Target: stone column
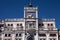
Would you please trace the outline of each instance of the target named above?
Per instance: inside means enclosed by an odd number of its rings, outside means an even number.
[[[2,40],[4,40],[4,36],[5,34],[3,32],[1,36]]]
[[[12,34],[12,40],[15,40],[15,34]]]
[[[25,40],[25,33],[22,33],[22,40]]]

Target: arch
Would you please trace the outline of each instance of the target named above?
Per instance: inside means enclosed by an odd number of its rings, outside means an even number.
[[[27,40],[33,40],[33,36],[29,36],[28,35]]]

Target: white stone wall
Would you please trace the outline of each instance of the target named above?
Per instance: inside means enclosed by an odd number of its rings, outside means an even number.
[[[17,24],[21,24],[22,23],[23,29],[24,31],[25,29],[25,23],[24,22],[5,22],[6,26],[9,27],[8,24],[13,24],[12,28],[16,29],[18,27]]]
[[[50,22],[41,22],[43,23],[45,28],[47,29],[48,28],[47,24],[51,24],[52,22],[53,26],[51,26],[55,28],[54,29],[56,28],[55,23],[54,21]]]
[[[34,34],[34,40],[38,40],[38,33],[37,31],[35,36]]]

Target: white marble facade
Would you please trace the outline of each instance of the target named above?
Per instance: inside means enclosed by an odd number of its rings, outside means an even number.
[[[58,40],[58,29],[56,28],[55,19],[39,19],[38,16],[38,7],[34,7],[31,3],[29,6],[25,7],[24,8],[24,18],[19,18],[15,19],[14,17],[14,19],[10,19],[0,20],[0,30],[1,28],[0,33],[0,40]]]

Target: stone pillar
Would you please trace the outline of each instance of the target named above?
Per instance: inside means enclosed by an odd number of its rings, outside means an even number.
[[[34,34],[34,40],[38,40],[38,33],[37,31],[35,36]]]
[[[49,33],[46,33],[46,37],[47,35],[46,40],[49,40]]]
[[[22,33],[22,40],[25,40],[25,33]]]
[[[2,40],[4,40],[4,34],[3,32],[1,36]]]
[[[57,37],[56,36],[56,40],[60,40],[58,38],[58,33],[56,33]]]
[[[15,40],[15,34],[12,34],[12,40]]]

